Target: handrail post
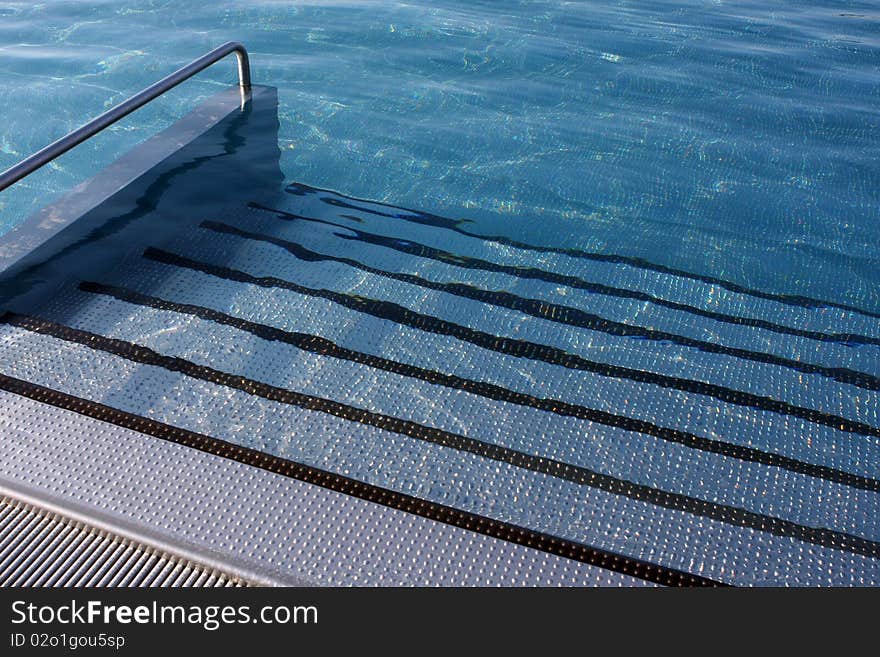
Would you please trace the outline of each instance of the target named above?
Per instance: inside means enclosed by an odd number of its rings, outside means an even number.
[[[235,44],[241,47],[234,50],[237,59],[239,80],[239,86],[244,93],[250,93],[251,87],[251,78],[249,58],[247,51],[241,44]]]
[[[239,85],[242,95],[242,105],[250,94],[251,82],[249,58],[246,48],[240,42],[227,42],[122,102],[68,134],[21,161],[0,174],[0,191],[2,191],[104,129],[233,52],[236,56],[238,65]]]

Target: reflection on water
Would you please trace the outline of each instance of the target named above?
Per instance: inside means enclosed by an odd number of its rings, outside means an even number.
[[[878,253],[880,132],[876,123],[880,21],[873,3],[816,0],[768,8],[766,3],[645,2],[440,2],[422,6],[372,1],[281,3],[105,2],[83,3],[4,3],[0,32],[0,113],[8,119],[0,143],[0,167],[9,164],[188,60],[228,39],[243,40],[253,53],[255,80],[280,88],[282,169],[287,179],[475,221],[474,230],[546,245],[567,246],[637,257],[777,293],[800,294],[880,310]],[[33,192],[62,186],[153,132],[234,75],[232,65],[215,69],[135,117],[81,155],[74,155]]]

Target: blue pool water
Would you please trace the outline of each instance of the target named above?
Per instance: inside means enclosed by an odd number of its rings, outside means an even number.
[[[0,167],[14,161],[195,56],[231,38],[246,44],[260,88],[246,110],[229,115],[32,254],[0,287],[0,432],[20,454],[36,444],[29,427],[64,425],[74,443],[83,417],[104,422],[87,440],[106,446],[120,427],[513,544],[602,571],[512,561],[497,575],[477,556],[471,582],[603,583],[880,584],[880,135],[876,110],[880,77],[880,13],[868,3],[645,2],[396,4],[379,2],[257,3],[49,3],[41,6],[0,3],[0,81],[4,126]],[[295,530],[258,529],[294,542],[265,552],[321,583],[443,582],[453,575],[418,552],[426,533],[408,536],[381,524],[371,539],[324,519],[325,506],[315,503]],[[221,90],[233,79],[230,65],[217,66],[2,196],[2,231]],[[348,565],[330,548],[314,559],[301,556],[310,512],[326,544],[341,540]],[[138,477],[161,466],[128,453],[126,441],[117,455],[134,459]],[[401,561],[371,558],[374,542],[391,553],[403,542]],[[0,459],[0,477],[21,476],[16,458]],[[115,488],[81,477],[106,504]],[[373,506],[352,514],[352,523],[376,518]],[[237,494],[212,481],[218,497]]]
[[[438,2],[420,5],[364,1],[358,2],[0,2],[0,166],[5,167],[197,55],[231,38],[245,42],[252,52],[255,81],[279,87],[283,170],[288,179],[475,221],[475,230],[551,245],[565,245],[639,257],[773,291],[818,296],[880,311],[880,118],[880,12],[875,2],[758,2],[754,1]],[[212,70],[24,184],[37,193],[64,189],[153,133],[232,77],[230,67]],[[17,222],[39,195],[26,190],[7,200],[0,231]]]

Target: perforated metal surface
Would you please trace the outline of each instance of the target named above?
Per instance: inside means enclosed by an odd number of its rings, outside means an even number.
[[[67,587],[121,586],[138,587],[228,587],[244,586],[245,582],[227,574],[119,536],[6,496],[0,496],[0,586]]]
[[[451,526],[192,449],[6,392],[0,392],[0,431],[7,446],[0,455],[0,479],[28,484],[64,504],[78,503],[124,522],[149,527],[170,542],[201,549],[237,567],[250,566],[255,577],[273,584],[372,585],[639,585],[641,580]]]
[[[851,308],[762,291],[606,254],[552,250],[468,233],[461,222],[297,185],[260,202],[172,203],[205,191],[204,178],[191,164],[230,162],[222,155],[168,167],[149,212],[140,194],[116,205],[90,219],[99,229],[25,280],[0,319],[0,479],[148,531],[184,551],[266,583],[498,585],[876,585],[880,584],[880,371],[880,318]],[[241,142],[223,133],[224,150]]]

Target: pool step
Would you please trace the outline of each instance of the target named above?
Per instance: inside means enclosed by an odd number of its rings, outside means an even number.
[[[781,364],[761,385],[777,386],[783,402],[739,389],[744,377],[718,354],[593,330],[589,343],[564,337],[587,334],[583,327],[566,328],[554,313],[538,317],[500,303],[482,303],[456,281],[458,272],[441,262],[428,273],[412,253],[389,267],[378,253],[345,252],[342,236],[305,224],[285,222],[243,204],[176,218],[173,234],[148,234],[129,240],[130,252],[113,270],[70,272],[52,299],[3,315],[0,336],[2,375],[10,377],[6,390],[69,411],[313,485],[370,490],[357,505],[371,518],[370,503],[394,499],[397,511],[411,513],[412,504],[448,525],[489,527],[487,536],[497,540],[496,520],[507,518],[529,546],[559,556],[554,545],[565,545],[570,558],[618,573],[539,573],[542,582],[618,583],[631,574],[650,583],[680,583],[709,570],[709,584],[734,562],[738,570],[733,583],[806,582],[855,583],[874,582],[880,535],[871,516],[857,513],[876,505],[879,485],[871,467],[871,447],[850,437],[875,430],[873,425],[807,407],[821,386],[828,411],[834,398],[845,399],[840,382],[816,380],[802,387]],[[264,552],[288,576],[336,584],[414,581],[412,572],[344,572],[325,555],[308,562],[294,556],[304,542]],[[654,557],[653,544],[682,545],[694,524],[728,545],[763,545],[788,571],[770,578],[703,544]],[[250,540],[261,544],[289,522],[261,507],[254,528],[227,555],[254,561]],[[542,505],[525,512],[515,493],[539,489],[548,505],[570,505],[570,516],[551,516]],[[637,518],[639,541],[609,540],[593,528]],[[814,439],[759,446],[752,440],[794,436],[808,430]],[[466,473],[467,487],[449,489],[446,471]],[[225,540],[217,530],[206,530],[197,540],[204,546]],[[825,578],[814,552],[835,563],[833,579]],[[696,410],[706,417],[708,429],[693,425]],[[575,534],[568,519],[578,516],[585,530]],[[196,526],[186,517],[180,524],[192,538]],[[407,570],[425,564],[419,557],[403,561]],[[482,573],[464,577],[466,583],[482,581]],[[199,475],[212,488],[222,480]],[[239,486],[222,485],[224,497]],[[781,424],[774,415],[799,421]],[[399,494],[419,490],[412,500]]]
[[[166,582],[161,565],[137,553],[139,541],[196,563],[256,584],[405,585],[877,585],[880,581],[880,415],[880,322],[871,312],[765,292],[617,256],[541,247],[476,234],[462,221],[294,184],[278,190],[276,115],[256,107],[251,114],[220,123],[157,169],[103,201],[6,277],[0,300],[0,474],[0,492],[58,513],[81,508],[76,520],[135,541],[108,547],[83,581],[106,579],[141,558],[134,582]],[[67,539],[51,521],[33,520],[11,551],[9,583],[23,583],[42,546]],[[254,188],[232,185],[253,163]],[[258,157],[227,157],[245,145]]]

